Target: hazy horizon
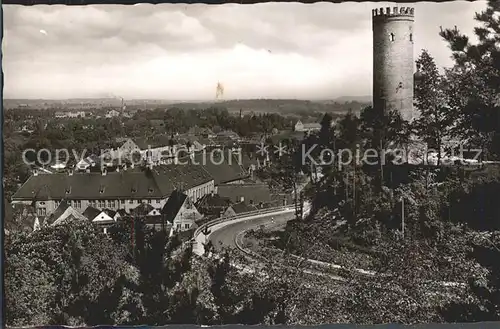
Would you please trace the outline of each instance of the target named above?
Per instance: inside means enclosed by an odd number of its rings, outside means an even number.
[[[212,103],[221,102],[239,101],[252,100],[280,100],[287,101],[285,100],[294,101],[334,101],[345,98],[356,98],[354,99],[369,98],[371,99],[371,95],[344,95],[339,97],[331,98],[312,98],[308,99],[304,98],[267,98],[263,97],[247,98],[239,98],[229,99],[231,98],[217,100],[215,99],[178,99],[156,98],[132,98],[128,99],[123,97],[124,101],[160,101],[176,103],[179,102],[214,102]],[[4,101],[19,101],[23,100],[34,101],[57,101],[80,100],[121,100],[121,98],[115,97],[81,97],[59,98],[8,98],[4,97]]]
[[[372,50],[371,9],[396,5],[396,3],[358,3],[319,3],[311,4],[289,3],[271,3],[248,5],[190,5],[180,4],[142,5],[35,6],[3,5],[4,17],[3,62],[5,99],[37,99],[50,100],[112,98],[161,100],[176,102],[214,102],[217,82],[224,84],[224,100],[256,99],[334,100],[340,97],[366,97],[372,94]],[[474,13],[486,7],[486,1],[468,2],[431,3],[425,2],[398,5],[415,7],[415,59],[423,49],[427,49],[440,67],[452,65],[451,52],[439,35],[439,27],[450,28],[456,26],[471,37],[475,25]]]

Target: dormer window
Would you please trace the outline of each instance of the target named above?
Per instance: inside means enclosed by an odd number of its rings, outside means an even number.
[[[136,193],[137,191],[138,190],[134,187],[132,187],[131,190],[132,193]]]
[[[100,194],[104,193],[105,187],[104,186],[100,186],[99,192]]]
[[[392,33],[390,35],[390,40],[391,42],[395,41],[395,35],[396,34]]]
[[[70,194],[71,192],[71,186],[70,186],[66,188],[65,191],[66,194]]]

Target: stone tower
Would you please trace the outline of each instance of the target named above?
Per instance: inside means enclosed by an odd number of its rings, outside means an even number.
[[[399,110],[405,120],[410,120],[414,119],[413,102],[414,85],[413,82],[413,68],[414,64],[413,53],[413,38],[414,9],[406,7],[394,8],[386,7],[372,10],[373,50],[373,105],[374,109],[379,109],[386,112],[390,110]]]

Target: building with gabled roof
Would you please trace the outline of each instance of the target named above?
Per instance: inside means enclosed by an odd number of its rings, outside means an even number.
[[[220,195],[212,193],[204,196],[195,204],[196,208],[198,209],[200,213],[206,216],[215,217],[220,217],[226,210],[231,204],[230,198],[226,197],[221,197]]]
[[[104,233],[106,234],[109,227],[115,224],[117,220],[115,217],[117,211],[107,209],[100,210],[90,206],[83,212],[83,216],[84,216],[93,223],[97,225],[102,228]]]
[[[102,211],[98,209],[91,206],[89,206],[83,211],[82,215],[84,216],[91,221],[93,221],[101,212]]]
[[[321,128],[321,124],[319,123],[303,123],[299,120],[298,120],[294,127],[294,130],[297,132],[304,132],[319,131]]]
[[[245,169],[242,164],[242,159],[238,152],[230,149],[220,149],[222,150],[217,150],[197,152],[191,157],[180,158],[178,163],[191,163],[196,166],[203,168],[214,180],[215,186],[225,183],[249,177],[249,173]]]
[[[54,212],[47,216],[43,222],[42,226],[49,225],[54,226],[63,224],[73,220],[84,220],[88,219],[72,207],[66,201],[62,201],[54,211]]]
[[[223,215],[227,217],[234,216],[236,215],[245,213],[258,210],[256,206],[245,203],[247,202],[242,201],[232,205],[231,206],[227,208]]]
[[[82,173],[56,173],[49,175],[41,175],[35,174],[28,179],[12,197],[12,203],[34,204],[37,214],[43,217],[53,212],[62,200],[66,200],[72,207],[81,212],[89,206],[99,209],[110,209],[115,210],[124,209],[128,212],[142,203],[147,203],[156,208],[162,208],[172,192],[179,188],[183,189],[192,201],[196,201],[204,195],[208,194],[215,190],[214,179],[200,166],[187,164],[185,165],[162,165],[151,168],[143,168],[139,170],[128,170],[117,172],[109,172],[105,170],[101,173],[86,172]]]
[[[171,234],[176,232],[183,231],[195,228],[197,221],[204,217],[198,211],[191,199],[184,193],[180,190],[175,190],[171,195],[161,212],[163,221],[172,225]]]

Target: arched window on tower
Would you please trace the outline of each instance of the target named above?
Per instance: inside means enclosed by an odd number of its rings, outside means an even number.
[[[395,35],[396,34],[392,33],[390,35],[390,41],[395,41]]]
[[[409,38],[412,43],[413,41],[413,37],[411,33],[410,32]]]

